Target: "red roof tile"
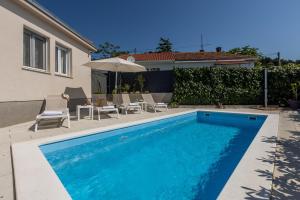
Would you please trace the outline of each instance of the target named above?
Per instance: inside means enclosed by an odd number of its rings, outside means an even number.
[[[172,52],[164,52],[160,53],[154,53],[136,54],[131,54],[118,56],[121,58],[125,59],[125,60],[130,56],[134,57],[136,61],[162,61],[175,60],[174,57],[174,53]]]
[[[241,55],[236,55],[223,52],[187,52],[185,53],[176,53],[175,56],[175,60],[178,61],[189,61],[208,60],[227,60],[244,59],[255,59],[255,58],[247,56]]]
[[[136,61],[192,61],[211,60],[236,60],[237,62],[242,61],[253,61],[257,59],[254,57],[242,55],[236,55],[223,52],[164,52],[162,53],[155,53],[135,54],[130,54],[118,56],[121,58],[126,59],[131,56],[135,58]]]

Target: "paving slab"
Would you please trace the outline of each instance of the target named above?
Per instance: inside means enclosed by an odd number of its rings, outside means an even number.
[[[2,143],[4,144],[0,144],[0,177],[6,175],[12,174],[11,158],[10,145],[9,143]]]
[[[287,199],[296,200],[300,199],[300,113],[296,111],[287,112],[281,113],[280,118],[280,127],[279,125],[280,134],[278,138],[277,147],[275,166],[273,176],[273,184],[272,199],[276,200]]]
[[[14,198],[13,180],[13,179],[12,175],[6,175],[4,176],[0,176],[0,200],[13,200]]]

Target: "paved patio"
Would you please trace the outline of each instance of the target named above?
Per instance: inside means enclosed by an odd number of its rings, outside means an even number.
[[[45,124],[44,128],[35,133],[32,130],[33,122],[24,123],[0,129],[0,200],[10,200],[14,199],[13,178],[10,147],[11,143],[26,141],[38,138],[65,134],[73,132],[107,126],[122,123],[134,121],[138,119],[144,119],[180,112],[189,110],[193,108],[178,108],[176,109],[170,109],[166,112],[151,113],[145,112],[142,114],[135,114],[121,115],[119,119],[102,116],[104,117],[101,121],[95,120],[84,119],[77,121],[75,116],[71,122],[71,128],[69,129],[65,127],[53,127],[53,123]],[[274,199],[300,199],[300,179],[299,175],[300,161],[300,118],[298,113],[293,111],[282,111],[278,110],[270,112],[280,114],[280,120],[278,141],[277,150],[277,154],[274,172],[261,172],[261,175],[270,178],[274,177],[272,195]],[[262,197],[259,199],[266,199],[264,195],[264,187],[261,191],[251,190],[251,188],[247,188],[249,199],[254,199],[254,197]],[[225,109],[227,110],[231,110],[247,112],[267,112],[256,109],[242,109]],[[270,162],[267,158],[265,162]],[[111,116],[114,117],[113,113]]]

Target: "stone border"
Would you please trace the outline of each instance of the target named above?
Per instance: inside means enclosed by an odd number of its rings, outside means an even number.
[[[279,116],[274,114],[268,114],[226,111],[220,111],[201,109],[196,109],[194,110],[173,114],[125,123],[94,129],[88,130],[57,136],[47,138],[43,138],[25,142],[12,144],[13,167],[15,180],[16,199],[21,200],[29,200],[52,199],[60,200],[71,199],[71,198],[56,174],[44,156],[39,147],[41,145],[88,135],[111,130],[140,124],[190,113],[198,111],[219,112],[243,114],[256,115],[263,115],[268,116],[266,120],[254,139],[246,152],[224,187],[218,198],[221,199],[242,199],[247,195],[245,190],[240,187],[258,188],[261,186],[271,189],[271,184],[272,180],[267,180],[256,173],[255,169],[272,171],[274,164],[273,162],[268,164],[259,159],[260,158],[267,157],[270,152],[274,151],[273,157],[275,154],[274,144],[265,143],[266,138],[277,137]]]
[[[276,146],[276,141],[278,132],[279,118],[279,114],[269,114],[266,120],[253,140],[245,153],[233,172],[219,195],[218,199],[253,199],[269,199],[271,195],[272,185],[272,179],[274,167]]]

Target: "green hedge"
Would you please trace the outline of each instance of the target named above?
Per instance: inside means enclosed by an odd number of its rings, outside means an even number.
[[[197,104],[215,104],[219,102],[228,105],[248,105],[263,104],[264,94],[264,82],[263,69],[257,68],[250,68],[252,69],[233,67],[207,67],[203,68],[177,68],[174,70],[175,78],[173,101],[180,104],[192,105]],[[286,104],[287,99],[291,98],[290,84],[299,80],[300,82],[300,69],[277,68],[268,74],[269,80],[268,79],[269,89],[269,103],[274,104],[282,103]]]
[[[297,68],[293,67],[274,67],[268,74],[268,98],[269,104],[272,104],[287,105],[287,101],[288,99],[292,99],[294,98],[291,90],[291,85],[292,83],[296,83],[300,81],[300,69],[298,66]],[[300,92],[300,88],[299,91],[297,92]]]

